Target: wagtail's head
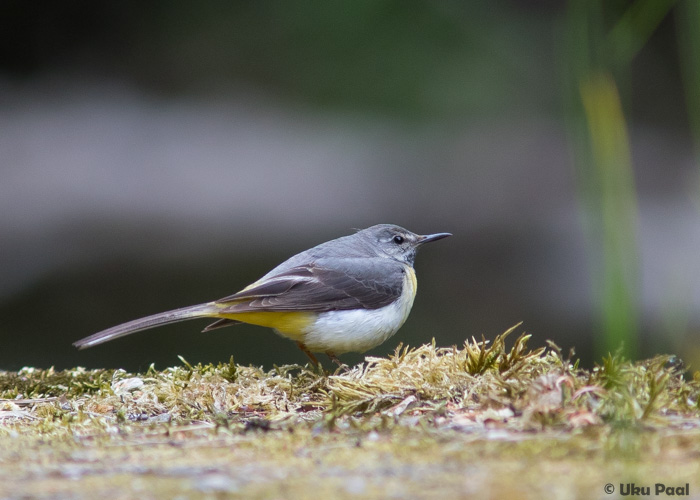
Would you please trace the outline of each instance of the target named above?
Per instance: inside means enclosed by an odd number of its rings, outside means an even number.
[[[452,233],[439,233],[428,235],[418,235],[399,226],[388,224],[379,224],[357,232],[355,236],[359,236],[375,251],[378,256],[394,259],[412,266],[414,262],[417,250],[423,244],[450,236]]]

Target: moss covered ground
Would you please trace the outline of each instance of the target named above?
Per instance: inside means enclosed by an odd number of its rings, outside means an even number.
[[[387,358],[367,358],[363,364],[327,373],[310,366],[281,366],[268,371],[229,363],[193,366],[183,359],[181,366],[137,374],[116,370],[43,370],[26,367],[18,372],[0,372],[0,498],[470,498],[615,498],[634,487],[665,488],[658,496],[681,495],[700,498],[700,381],[670,355],[633,363],[610,355],[592,369],[583,369],[551,343],[548,348],[528,349],[526,334],[510,342],[508,331],[491,342],[472,339],[458,347],[399,348]]]

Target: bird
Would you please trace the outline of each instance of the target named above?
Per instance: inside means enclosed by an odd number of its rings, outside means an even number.
[[[321,365],[313,353],[323,352],[334,362],[341,365],[337,355],[353,352],[363,353],[383,343],[397,332],[407,319],[417,293],[417,278],[413,267],[418,248],[427,243],[447,237],[452,233],[420,235],[393,224],[378,224],[345,236],[331,240],[294,255],[257,280],[236,293],[217,300],[172,310],[133,320],[101,331],[77,341],[73,345],[81,349],[92,347],[130,334],[160,326],[198,318],[212,318],[217,320],[205,328],[204,332],[243,323],[273,328],[278,334],[294,341],[316,367]]]

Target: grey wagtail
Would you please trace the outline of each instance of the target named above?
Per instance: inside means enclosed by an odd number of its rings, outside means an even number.
[[[113,339],[162,325],[198,318],[218,318],[204,332],[240,323],[270,327],[283,336],[295,341],[315,365],[319,364],[312,352],[324,352],[339,365],[336,355],[351,352],[364,352],[379,345],[395,334],[407,319],[417,291],[417,282],[413,265],[417,250],[422,244],[447,237],[450,233],[418,235],[396,225],[380,224],[359,231],[354,234],[329,241],[295,255],[273,269],[261,278],[233,295],[215,301],[173,310],[138,319],[101,331],[74,343],[79,349],[91,347]]]

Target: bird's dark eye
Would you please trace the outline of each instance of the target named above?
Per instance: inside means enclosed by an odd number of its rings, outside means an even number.
[[[395,235],[393,239],[394,243],[398,244],[402,244],[404,242],[404,238],[401,236],[399,235]]]

